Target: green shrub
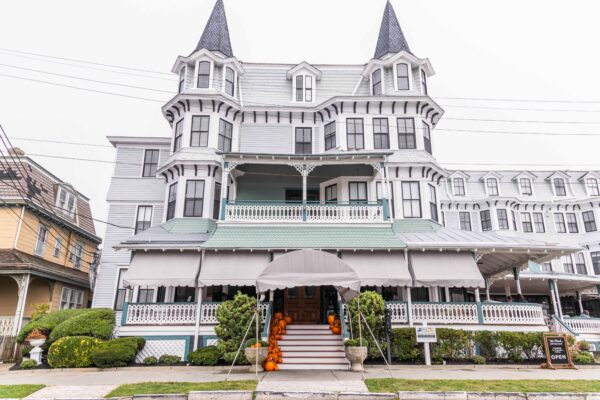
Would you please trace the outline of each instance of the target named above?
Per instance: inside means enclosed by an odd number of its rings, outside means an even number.
[[[52,331],[49,337],[51,343],[63,337],[72,336],[89,336],[101,339],[109,339],[112,335],[115,322],[115,318],[114,311],[109,309],[93,309],[88,312],[72,317],[56,326]]]
[[[523,345],[521,341],[522,339],[521,335],[517,332],[497,332],[499,345],[503,348],[506,353],[507,357],[510,362],[520,362],[524,359],[523,354]]]
[[[37,328],[47,336],[51,333],[53,329],[63,322],[71,318],[84,313],[90,312],[90,309],[67,309],[65,310],[56,311],[45,315],[36,320],[33,320],[24,326],[19,333],[17,337],[17,342],[22,343],[30,332]]]
[[[159,359],[159,364],[172,365],[178,364],[181,362],[181,358],[179,356],[173,355],[161,355]]]
[[[584,340],[577,342],[578,349],[582,351],[589,351],[590,347],[590,343]]]
[[[188,356],[188,360],[191,365],[204,366],[212,366],[216,365],[221,357],[221,354],[219,350],[216,346],[207,346],[209,347],[202,348],[192,352]]]
[[[384,326],[384,318],[385,302],[382,296],[376,292],[372,291],[365,291],[353,299],[348,303],[348,307],[351,317],[351,322],[354,335],[356,337],[359,331],[359,313],[358,305],[360,302],[360,311],[364,317],[378,342],[383,344],[385,335]],[[378,349],[364,323],[364,319],[360,318],[361,328],[363,337],[369,338],[369,355],[372,357],[380,356]]]
[[[421,353],[420,348],[416,341],[416,333],[414,328],[400,328],[398,329],[392,329],[391,340],[391,353],[393,358],[402,361],[414,361],[421,358]]]
[[[474,355],[471,360],[475,364],[481,365],[486,364],[486,358],[485,358],[482,356],[478,355]]]
[[[362,343],[361,345],[361,340],[358,338],[353,338],[355,339],[350,339],[344,342],[345,347],[358,347],[362,346],[363,347],[367,347],[369,346],[369,342],[364,338],[362,339]]]
[[[522,350],[526,358],[530,360],[539,359],[544,357],[543,332],[531,332],[529,333],[520,333],[522,346]]]
[[[256,338],[252,338],[248,340],[247,340],[244,345],[244,348],[247,348],[252,346],[256,344],[254,343],[260,342],[262,347],[268,347],[269,344],[266,342],[262,340],[258,340],[257,342]]]
[[[102,343],[95,349],[91,353],[90,357],[94,365],[101,368],[122,367],[130,364],[134,362],[137,354],[143,347],[145,340],[141,338],[133,337],[124,337]],[[142,344],[140,348],[140,343]]]
[[[21,363],[20,364],[20,368],[25,369],[33,369],[38,367],[38,365],[36,362],[36,361],[29,359],[23,359]]]
[[[23,358],[28,357],[30,353],[30,350],[34,347],[30,345],[24,345],[21,349],[21,354]]]
[[[37,304],[32,304],[33,311],[31,317],[31,321],[35,321],[48,314],[50,309],[50,305],[47,303],[35,303]]]
[[[478,347],[480,356],[484,357],[485,360],[489,361],[494,360],[498,358],[497,352],[498,348],[498,337],[496,332],[488,331],[478,331],[480,332],[475,332],[473,338]]]
[[[439,362],[443,360],[467,360],[472,358],[473,354],[472,337],[472,333],[462,330],[441,328],[437,328],[437,343],[433,343],[431,346],[431,356],[433,361]]]
[[[572,357],[573,361],[575,364],[584,365],[590,365],[596,363],[592,354],[588,352],[584,352],[576,351],[572,353]]]
[[[217,346],[225,361],[231,363],[235,357],[237,351],[240,346],[250,322],[256,310],[256,298],[238,292],[233,299],[221,303],[216,312],[216,316],[218,323],[215,327],[215,332],[218,338]],[[247,364],[245,357],[238,357],[238,363],[243,364]],[[259,331],[263,328],[259,327]]]
[[[145,365],[156,365],[158,364],[158,360],[157,358],[153,356],[149,356],[149,357],[144,358],[143,363]]]
[[[47,359],[50,366],[54,368],[62,368],[85,367],[92,365],[91,354],[103,341],[95,338],[82,336],[63,337],[55,342],[50,346]]]

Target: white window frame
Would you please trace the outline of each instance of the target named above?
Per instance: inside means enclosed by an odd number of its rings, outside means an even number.
[[[305,103],[310,104],[315,103],[316,99],[316,78],[313,74],[305,73],[299,73],[292,76],[292,102],[299,103]],[[306,78],[310,76],[312,83],[312,101],[306,101]],[[296,96],[297,82],[297,77],[301,76],[303,84],[302,91],[302,101],[297,100]]]
[[[394,87],[395,91],[399,91],[402,90],[403,92],[413,90],[413,84],[412,69],[411,65],[407,62],[398,62],[393,64],[393,75]],[[398,79],[397,71],[397,67],[399,64],[403,64],[407,65],[408,71],[408,89],[400,89],[398,88],[398,84],[397,77]]]
[[[83,302],[84,292],[81,290],[74,289],[67,287],[63,287],[61,292],[60,307],[59,305],[60,310],[69,309],[79,309],[83,308]]]
[[[62,239],[60,238],[56,238],[53,250],[53,257],[58,258],[60,257],[62,250],[63,245],[62,244]]]
[[[523,196],[531,197],[534,196],[534,188],[532,179],[527,177],[519,177],[517,183],[518,186],[520,195]],[[521,185],[521,181],[524,180],[530,181],[529,182],[529,183],[531,190],[531,194],[525,194]]]
[[[499,197],[501,196],[500,185],[499,179],[495,177],[488,177],[484,179],[484,184],[486,195],[486,196],[491,197]],[[493,195],[492,196],[489,192],[488,185],[488,181],[491,180],[496,180],[497,194]]]
[[[467,195],[467,191],[466,182],[465,178],[464,178],[460,176],[456,176],[458,177],[453,177],[451,178],[451,182],[452,192],[454,196],[460,196],[462,197]],[[464,183],[463,184],[464,194],[457,194],[455,188],[454,181],[455,179],[460,180]]]
[[[144,231],[145,230],[138,231],[137,226],[137,225],[139,221],[139,217],[140,209],[143,207],[150,207],[150,218],[149,223],[150,223],[149,227],[144,230],[148,229],[153,226],[152,225],[153,220],[154,216],[154,207],[153,205],[145,204],[140,204],[142,205],[137,205],[135,217],[134,215],[134,234],[137,234]]]
[[[221,90],[224,95],[230,98],[235,99],[237,98],[237,94],[239,89],[238,86],[238,74],[236,70],[230,66],[226,65],[225,63],[222,67],[222,86]],[[234,73],[234,81],[233,79],[234,85],[233,96],[228,93],[227,93],[225,89],[227,68],[231,69]]]
[[[187,70],[187,65],[183,65],[179,70],[178,79],[178,89],[177,93],[183,93],[186,88]],[[183,74],[183,82],[181,79],[182,70],[186,70]]]
[[[213,88],[214,71],[214,67],[215,67],[214,63],[212,60],[204,59],[199,59],[195,61],[194,78],[194,87],[195,89],[204,90],[208,90]],[[199,88],[198,85],[198,76],[199,66],[200,62],[208,62],[210,67],[209,74],[209,84],[208,88]]]
[[[307,128],[311,130],[311,153],[309,154],[314,154],[318,151],[315,147],[315,129],[313,126],[301,125],[293,125],[292,128],[292,149],[294,154],[297,154],[295,153],[296,147],[296,129],[301,128]]]
[[[567,184],[567,180],[564,177],[560,176],[556,176],[551,178],[551,183],[553,194],[555,197],[567,197],[569,196],[569,192]],[[565,196],[561,195],[559,196],[557,193],[555,182],[558,178],[559,179],[563,181],[565,190]]]
[[[385,95],[385,74],[384,67],[382,66],[380,67],[372,70],[369,75],[370,89],[370,94],[371,96],[375,96],[373,90],[373,75],[377,69],[381,71],[381,95]]]
[[[46,246],[47,240],[48,242],[49,231],[49,227],[43,224],[40,224],[39,226],[34,249],[34,254],[38,256],[43,257],[45,254]],[[44,236],[43,240],[40,239],[42,230],[44,231]]]
[[[62,186],[60,186],[58,191],[55,205],[58,211],[62,214],[71,218],[74,218],[77,214],[77,196],[73,193]],[[69,210],[68,206],[71,198],[73,199],[73,209]],[[63,207],[61,205],[61,197],[64,192],[65,198]]]
[[[599,188],[600,191],[600,183],[598,179],[597,178],[592,176],[593,177],[586,177],[584,183],[586,190],[587,195],[590,197],[595,197],[600,196],[600,192],[597,193],[599,194],[593,194],[591,191],[591,189],[588,183],[588,181],[595,181],[597,186],[595,186]]]

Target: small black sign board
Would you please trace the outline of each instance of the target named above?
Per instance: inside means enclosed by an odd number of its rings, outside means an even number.
[[[568,341],[567,336],[563,334],[544,334],[544,345],[548,367],[553,369],[564,368],[575,368],[575,367],[572,361]]]

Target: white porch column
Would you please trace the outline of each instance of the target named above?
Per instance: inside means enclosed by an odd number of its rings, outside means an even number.
[[[269,302],[273,302],[274,300],[274,290],[269,290]]]
[[[557,280],[553,280],[555,293],[556,293],[556,300],[558,307],[559,314],[561,318],[563,317],[563,313],[562,306],[560,298],[559,288],[558,287]]]
[[[517,294],[521,296],[522,296],[522,293],[520,281],[520,272],[517,267],[513,268],[513,274],[515,281]]]
[[[407,303],[407,317],[409,326],[413,326],[412,317],[412,298],[411,289],[410,287],[406,289],[407,297],[406,295]]]
[[[221,170],[221,191],[219,219],[224,221],[225,215],[227,199],[227,192],[229,177],[230,166],[228,161],[224,161],[223,166]]]
[[[555,279],[551,279],[553,280],[549,280],[549,287],[555,313],[559,318],[562,318],[562,310],[560,302],[559,294],[557,286],[557,283]]]
[[[582,314],[583,310],[584,310],[582,302],[582,297],[580,291],[576,291],[577,300],[579,308],[579,314]]]
[[[448,287],[444,287],[445,293],[446,302],[451,302],[450,293],[450,288]]]
[[[486,297],[486,301],[491,301],[490,294],[490,283],[488,279],[486,277],[485,280],[485,287]]]
[[[13,335],[17,335],[21,328],[23,319],[29,285],[30,281],[30,273],[25,275],[21,275],[17,277],[13,277],[17,280],[19,297],[18,300],[15,315],[15,319],[13,325]]]
[[[195,331],[193,341],[193,350],[196,350],[198,347],[198,341],[199,329],[201,318],[202,307],[203,287],[199,287],[198,289],[197,287],[197,299],[196,312],[195,327]]]
[[[302,170],[302,201],[304,205],[306,205],[307,199],[307,183],[308,171],[305,165]]]
[[[430,289],[430,295],[431,301],[435,302],[439,302],[439,290],[438,286],[432,286]]]
[[[481,301],[480,295],[480,291],[479,288],[475,288],[474,292],[475,296],[475,301],[478,303],[482,302]]]
[[[511,291],[510,286],[508,282],[505,282],[505,295],[508,296],[506,297],[511,296]]]

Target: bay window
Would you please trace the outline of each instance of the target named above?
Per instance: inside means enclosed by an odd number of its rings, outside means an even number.
[[[235,71],[231,68],[226,66],[225,71],[225,93],[233,97],[235,96]]]
[[[402,193],[402,200],[403,212],[404,218],[422,218],[421,202],[420,189],[419,182],[409,181],[405,181],[401,183]]]
[[[334,121],[329,123],[324,127],[325,141],[325,151],[332,149],[336,147],[336,122]]]
[[[491,214],[490,210],[484,210],[480,212],[480,217],[481,221],[482,231],[488,231],[492,229]]]
[[[232,137],[233,125],[230,123],[220,118],[219,126],[218,149],[224,152],[231,152],[232,146]]]
[[[204,180],[188,180],[186,183],[186,187],[184,209],[184,217],[202,217],[203,212],[203,208],[204,192],[205,184]]]
[[[398,140],[398,145],[399,149],[416,149],[416,144],[415,125],[414,118],[397,118]]]
[[[364,127],[362,118],[348,118],[346,121],[347,146],[348,150],[360,150],[364,149]]]
[[[387,118],[374,118],[373,123],[374,149],[389,149],[389,127]]]

